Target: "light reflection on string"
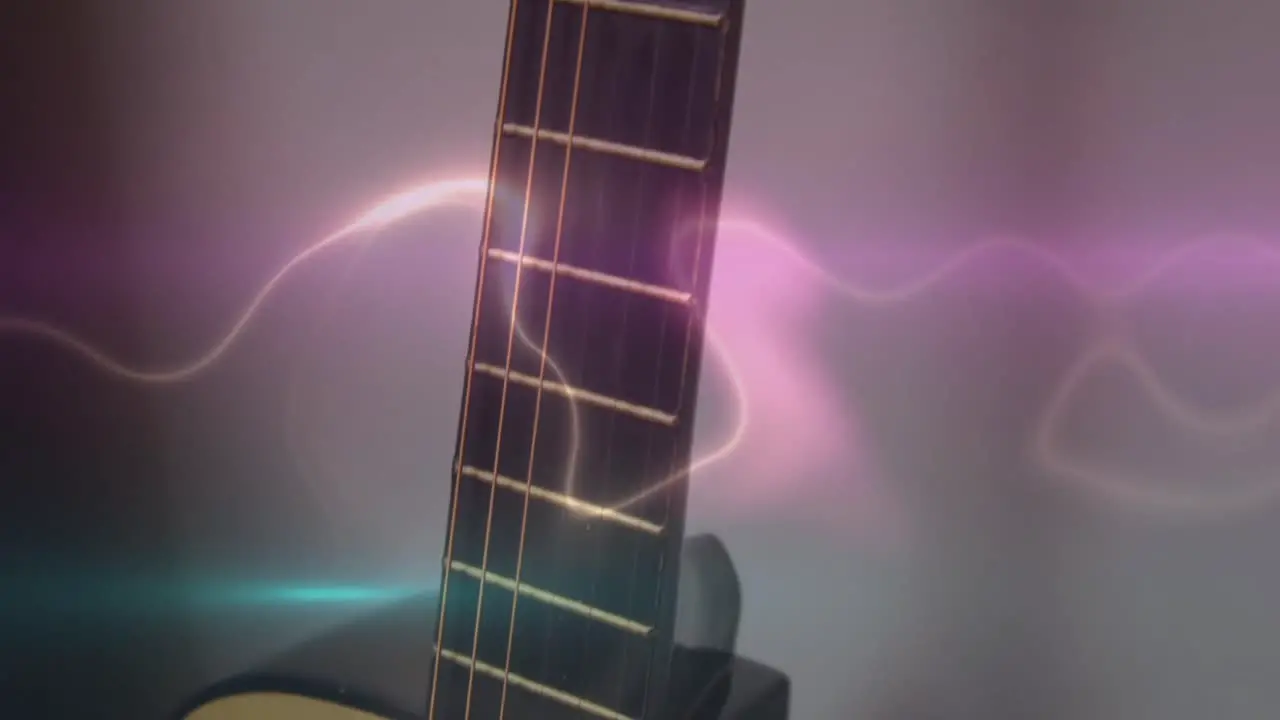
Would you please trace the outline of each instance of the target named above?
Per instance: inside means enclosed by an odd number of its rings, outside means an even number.
[[[1146,360],[1127,343],[1102,338],[1087,349],[1064,374],[1033,433],[1032,452],[1035,460],[1051,473],[1114,497],[1164,509],[1193,511],[1203,508],[1245,507],[1280,492],[1280,483],[1252,487],[1212,499],[1206,494],[1187,496],[1146,489],[1135,478],[1123,478],[1064,456],[1054,440],[1068,401],[1082,384],[1106,364],[1117,364],[1130,372],[1164,415],[1191,432],[1208,437],[1232,437],[1265,429],[1280,413],[1280,390],[1267,396],[1263,401],[1230,413],[1209,413],[1195,407],[1166,384]],[[38,337],[69,350],[107,373],[132,382],[157,385],[187,382],[211,367],[233,347],[269,297],[293,271],[326,250],[432,210],[452,205],[478,207],[488,189],[484,178],[455,178],[420,184],[387,196],[344,226],[299,251],[265,282],[228,330],[212,347],[191,361],[158,370],[133,367],[64,328],[32,318],[0,315],[0,333]],[[1280,250],[1253,238],[1234,236],[1209,237],[1175,248],[1124,282],[1104,286],[1088,280],[1060,256],[1029,242],[1006,238],[977,243],[912,279],[881,289],[839,278],[763,223],[745,218],[728,218],[719,222],[718,229],[748,236],[772,246],[840,296],[858,304],[875,307],[894,305],[917,298],[958,272],[991,255],[1006,253],[1027,255],[1053,270],[1085,300],[1102,307],[1132,299],[1165,275],[1207,248],[1234,247],[1273,261],[1280,260]],[[731,385],[736,415],[728,438],[711,451],[694,459],[687,471],[651,483],[641,492],[614,507],[623,509],[698,470],[729,457],[741,444],[749,423],[746,384],[723,340],[708,326],[707,342]],[[571,403],[568,458],[577,457],[581,435],[576,403]],[[527,349],[543,353],[519,323],[516,334]],[[564,385],[571,386],[554,358],[547,358],[551,373]],[[568,463],[565,488],[573,494],[575,463]]]

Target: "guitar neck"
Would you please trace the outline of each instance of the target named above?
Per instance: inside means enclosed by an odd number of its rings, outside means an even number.
[[[664,3],[612,0],[513,0],[493,159],[493,189],[485,222],[451,500],[430,716],[652,718],[664,693],[672,641],[678,568],[706,307],[723,179],[742,14],[742,0]],[[513,693],[546,707],[512,709]]]

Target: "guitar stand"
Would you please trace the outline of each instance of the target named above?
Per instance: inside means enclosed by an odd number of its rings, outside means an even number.
[[[682,545],[678,603],[669,697],[670,708],[662,717],[720,720],[785,720],[788,716],[790,685],[788,678],[777,670],[739,656],[736,649],[742,602],[741,583],[728,550],[714,534],[687,537]]]
[[[426,681],[432,676],[433,655],[430,639],[437,608],[435,596],[423,596],[383,611],[303,645],[270,662],[261,672],[235,678],[206,691],[176,715],[184,718],[188,710],[215,698],[268,691],[298,693],[339,703],[393,720],[421,720]],[[790,681],[784,673],[734,652],[740,608],[740,586],[728,554],[718,539],[706,535],[687,538],[682,556],[681,590],[667,704],[657,718],[677,720],[787,720],[789,715]],[[520,711],[517,702],[506,713],[513,720],[550,718],[540,711],[534,717]]]
[[[661,717],[694,720],[788,720],[790,684],[788,678],[777,670],[738,655],[677,646],[672,659],[670,707]]]

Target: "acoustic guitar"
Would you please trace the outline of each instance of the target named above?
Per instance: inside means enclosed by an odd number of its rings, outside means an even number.
[[[430,673],[423,700],[426,718],[566,718],[603,720],[722,716],[724,687],[715,683],[738,667],[732,653],[691,651],[675,644],[674,629],[694,413],[743,19],[743,0],[511,0],[480,256]],[[187,720],[385,720],[403,716],[335,688],[287,687],[267,682],[215,693],[184,714]],[[786,717],[785,687],[782,700],[737,716],[774,720]]]

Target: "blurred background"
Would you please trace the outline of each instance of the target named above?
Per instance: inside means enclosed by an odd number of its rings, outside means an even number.
[[[736,558],[746,591],[740,650],[791,674],[794,718],[1261,718],[1280,709],[1279,569],[1266,559],[1280,532],[1270,495],[1280,461],[1268,412],[1280,356],[1280,264],[1263,250],[1280,229],[1280,96],[1272,81],[1280,7],[1234,0],[1120,0],[1059,3],[1004,0],[754,0],[747,11],[725,213],[772,226],[844,286],[744,231],[723,233],[711,309],[747,385],[749,450],[700,471],[693,484],[689,530],[720,533]],[[151,388],[118,380],[54,343],[9,329],[0,338],[0,703],[16,717],[155,717],[198,688],[437,580],[480,223],[474,211],[454,207],[400,224],[299,267],[225,358],[192,382]],[[225,0],[201,2],[50,0],[0,9],[0,315],[52,321],[137,367],[177,366],[209,349],[281,264],[385,194],[431,178],[483,175],[487,167],[508,3],[497,0]],[[710,451],[730,432],[738,406],[717,365],[706,367],[697,446]],[[1166,260],[1175,249],[1216,234],[1237,237]],[[971,249],[992,238],[1019,238],[1019,248]],[[905,297],[885,292],[938,276]],[[1097,298],[1137,288],[1102,310]]]

